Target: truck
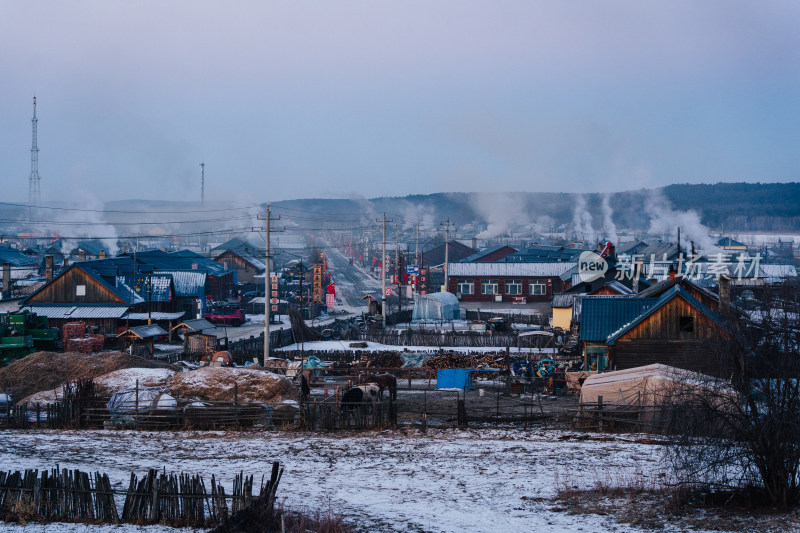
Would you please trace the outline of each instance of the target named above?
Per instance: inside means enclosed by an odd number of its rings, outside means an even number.
[[[6,365],[14,360],[22,358],[36,351],[55,351],[61,349],[57,328],[50,328],[47,317],[37,315],[26,310],[21,312],[0,314],[0,365]]]
[[[202,315],[203,318],[214,324],[222,324],[231,325],[237,327],[245,323],[245,315],[243,310],[239,306],[227,305],[213,307],[209,312]]]

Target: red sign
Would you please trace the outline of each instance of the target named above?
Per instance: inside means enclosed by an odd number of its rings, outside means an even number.
[[[278,292],[276,291],[272,291],[271,294],[272,297],[274,298],[278,297]]]
[[[392,294],[392,289],[390,288],[386,288],[385,291],[385,295],[387,296],[391,296]]]
[[[335,295],[331,293],[327,293],[329,294],[326,294],[326,305],[328,309],[329,310],[333,310],[335,303]]]
[[[278,311],[278,307],[277,305],[273,305],[272,304],[271,309],[273,312],[277,312]]]
[[[278,299],[276,298],[271,298],[270,301],[271,304],[278,304]]]

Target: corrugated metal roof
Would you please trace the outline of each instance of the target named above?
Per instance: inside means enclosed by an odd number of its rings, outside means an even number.
[[[186,320],[182,323],[195,331],[202,331],[208,329],[214,329],[216,326],[207,320],[202,318],[200,319],[194,319]]]
[[[495,246],[489,247],[481,250],[471,255],[460,260],[462,262],[473,262],[507,247],[516,250],[508,245],[497,245]],[[509,252],[512,253],[517,253],[515,252]]]
[[[45,316],[50,319],[92,319],[115,318],[120,318],[127,312],[128,308],[124,306],[30,306],[22,308],[41,316]]]
[[[186,313],[183,311],[178,312],[155,312],[149,313],[145,312],[129,313],[123,316],[122,318],[133,320],[147,320],[149,316],[153,320],[176,320],[182,317]]]
[[[770,278],[778,278],[797,277],[798,275],[795,266],[788,264],[761,264],[760,268],[765,277]]]
[[[622,295],[630,295],[635,292],[629,287],[616,280],[612,280],[608,282],[607,281],[606,286],[616,291]]]
[[[573,268],[574,264],[567,262],[559,262],[557,263],[452,263],[448,265],[449,270],[448,274],[450,277],[457,276],[492,277],[512,277],[516,276],[523,277],[558,277]]]
[[[530,262],[540,262],[544,263],[559,262],[576,262],[578,257],[584,250],[573,248],[567,248],[560,246],[534,245],[504,257],[503,261],[516,263],[521,262],[525,263]]]
[[[159,326],[154,324],[149,325],[136,326],[129,328],[127,332],[123,333],[123,334],[130,332],[143,339],[151,338],[169,334]]]
[[[198,270],[182,270],[178,271],[159,271],[159,273],[165,274],[167,273],[172,275],[176,295],[180,297],[195,296],[202,298],[204,297],[206,278],[206,272]]]
[[[582,300],[580,340],[585,341],[600,341],[605,342],[609,336],[627,323],[632,321],[657,302],[656,298],[643,298],[612,296],[585,296]]]
[[[567,308],[572,307],[575,299],[579,295],[572,293],[563,294],[555,294],[553,298],[552,305],[553,308]]]

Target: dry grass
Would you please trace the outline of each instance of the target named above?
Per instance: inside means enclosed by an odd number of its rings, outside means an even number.
[[[82,379],[94,378],[120,369],[131,368],[171,368],[169,364],[118,352],[106,352],[86,354],[74,352],[57,353],[53,352],[38,352],[13,362],[0,370],[0,392],[5,392],[17,399],[23,398],[40,391],[53,390],[65,383]]]
[[[599,475],[593,485],[586,486],[586,480],[564,482],[555,499],[552,510],[574,514],[593,514],[613,516],[618,522],[646,529],[662,529],[667,525],[680,528],[746,532],[752,531],[767,532],[800,531],[800,516],[797,510],[787,512],[770,508],[737,504],[730,498],[711,498],[699,488],[693,487],[668,485],[656,479],[648,479],[638,476],[611,478]]]

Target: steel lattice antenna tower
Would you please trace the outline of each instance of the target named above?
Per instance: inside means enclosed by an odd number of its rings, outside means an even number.
[[[200,167],[201,165],[201,206],[204,206],[204,171],[205,163],[201,161]]]
[[[34,95],[33,100],[32,136],[31,159],[31,173],[29,179],[29,197],[28,201],[29,207],[29,221],[33,223],[34,214],[34,210],[40,206],[40,178],[38,170],[38,155],[37,126],[38,121],[36,113],[36,98]]]

